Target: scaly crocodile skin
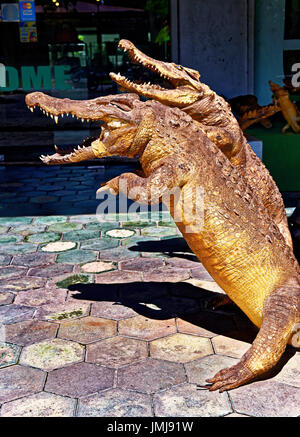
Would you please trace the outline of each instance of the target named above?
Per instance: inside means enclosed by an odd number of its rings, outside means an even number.
[[[122,40],[118,43],[120,48],[127,52],[131,59],[145,68],[154,72],[162,77],[168,87],[167,89],[159,85],[145,84],[137,84],[128,80],[119,74],[111,73],[110,77],[124,89],[152,99],[157,100],[166,105],[179,107],[197,121],[199,127],[223,152],[244,176],[248,184],[254,192],[256,197],[260,198],[282,233],[288,245],[292,248],[292,241],[282,198],[275,182],[264,165],[252,150],[245,137],[236,119],[233,115],[229,104],[206,85],[200,82],[200,72],[175,64],[156,60],[146,55],[135,47],[133,43],[127,40]],[[272,105],[268,109],[271,114],[280,108]]]

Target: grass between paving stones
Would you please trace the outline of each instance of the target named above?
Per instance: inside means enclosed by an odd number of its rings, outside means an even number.
[[[78,284],[84,284],[93,283],[93,275],[83,274],[77,274],[70,276],[56,283],[56,285],[60,288],[67,288],[71,285]]]

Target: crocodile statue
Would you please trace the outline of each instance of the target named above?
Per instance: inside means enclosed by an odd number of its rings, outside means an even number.
[[[121,192],[131,199],[143,204],[158,202],[175,189],[181,194],[169,202],[170,212],[187,243],[213,278],[259,329],[257,336],[250,348],[236,365],[220,371],[206,382],[208,390],[229,390],[251,381],[272,368],[278,362],[288,343],[296,347],[300,347],[300,269],[292,250],[286,243],[282,234],[260,199],[256,197],[237,167],[233,165],[190,116],[178,108],[172,108],[152,99],[143,103],[135,93],[101,97],[87,102],[53,98],[37,91],[26,96],[26,103],[30,108],[39,107],[47,114],[57,117],[71,113],[79,118],[103,122],[103,128],[99,137],[86,146],[80,147],[68,154],[61,154],[58,150],[54,155],[41,158],[47,164],[61,164],[78,162],[84,159],[117,155],[132,158],[138,156],[143,172],[143,177],[133,173],[124,173],[108,182],[97,191],[109,189],[113,194]],[[196,213],[200,202],[196,187],[202,187],[204,191],[204,203],[201,196],[202,220],[198,221]]]
[[[283,87],[269,80],[270,89],[273,93],[276,100],[281,109],[283,116],[288,123],[282,128],[282,133],[285,133],[290,127],[296,133],[300,133],[300,113],[298,108],[296,104],[291,101],[290,98],[289,91]]]
[[[128,54],[131,59],[145,68],[158,74],[164,82],[164,86],[158,85],[136,83],[129,80],[120,74],[110,73],[110,77],[123,89],[160,102],[169,106],[178,107],[188,114],[198,123],[198,127],[207,135],[209,139],[217,145],[227,157],[233,165],[237,167],[257,197],[260,197],[271,216],[280,229],[289,247],[293,245],[282,197],[275,182],[262,162],[253,151],[245,138],[237,120],[234,116],[228,103],[205,84],[200,82],[200,75],[198,71],[172,63],[156,60],[146,55],[134,46],[132,42],[123,39],[119,43],[119,47]]]
[[[264,106],[260,106],[258,103],[258,98],[254,95],[241,95],[228,100],[229,105],[230,104],[232,111],[236,114],[238,122],[240,126],[243,131],[255,123],[259,123],[266,128],[271,128],[272,124],[269,117],[282,110],[275,99],[271,104]]]

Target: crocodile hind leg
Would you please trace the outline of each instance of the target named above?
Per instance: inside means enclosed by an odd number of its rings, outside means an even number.
[[[218,390],[221,392],[232,389],[244,384],[269,370],[274,367],[279,360],[285,350],[286,346],[292,335],[294,327],[300,320],[300,290],[299,283],[296,279],[293,284],[283,289],[282,287],[271,294],[266,300],[263,310],[263,321],[259,332],[250,349],[245,353],[240,362],[233,366],[220,371],[212,378],[206,381],[210,384],[206,387],[211,391]]]

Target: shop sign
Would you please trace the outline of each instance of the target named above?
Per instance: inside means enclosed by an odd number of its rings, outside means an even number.
[[[70,66],[66,65],[60,65],[58,66],[54,66],[53,71],[53,77],[52,74],[52,66],[21,66],[20,73],[16,68],[9,66],[5,66],[6,77],[2,82],[2,83],[6,81],[6,86],[0,86],[0,92],[7,91],[13,91],[20,88],[26,91],[33,90],[38,90],[42,89],[47,90],[55,89],[60,90],[66,90],[72,88],[71,83],[65,83],[70,80],[70,73],[69,75]]]
[[[36,21],[35,9],[35,5],[34,1],[21,1],[23,0],[19,1],[20,17],[20,21]]]
[[[20,32],[20,40],[22,43],[26,43],[37,42],[37,33],[36,22],[27,21],[25,22],[20,22],[19,28]]]
[[[4,3],[1,5],[1,9],[2,21],[5,22],[18,22],[20,21],[19,10],[19,5],[16,3],[6,4],[8,3]]]

